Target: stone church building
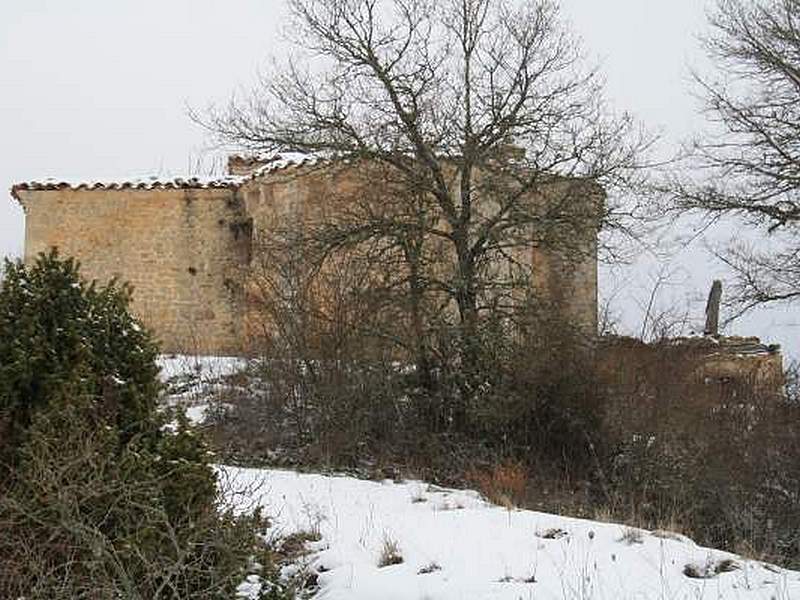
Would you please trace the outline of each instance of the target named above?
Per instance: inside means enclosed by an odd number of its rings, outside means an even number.
[[[253,241],[257,231],[267,234],[275,224],[308,213],[319,214],[334,210],[330,190],[341,189],[348,178],[348,167],[334,169],[331,161],[302,155],[286,155],[263,159],[234,156],[229,159],[228,176],[216,178],[139,179],[109,182],[72,182],[53,179],[15,184],[11,195],[23,206],[26,218],[25,261],[29,261],[39,253],[56,246],[62,254],[77,257],[85,277],[103,282],[116,278],[133,284],[133,310],[156,334],[165,352],[247,354],[253,319],[235,278],[253,261]],[[582,250],[579,260],[567,260],[535,246],[528,255],[540,294],[545,295],[591,336],[596,332],[597,317],[597,228],[589,227],[578,242]],[[587,194],[586,205],[598,202]]]

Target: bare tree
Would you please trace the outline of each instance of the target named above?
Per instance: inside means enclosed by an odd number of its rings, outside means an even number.
[[[716,9],[710,16],[712,31],[704,41],[708,54],[719,70],[718,78],[695,76],[714,130],[694,143],[690,159],[696,174],[675,184],[675,198],[680,208],[700,209],[712,220],[732,216],[742,219],[757,232],[768,234],[768,240],[757,247],[739,240],[717,255],[732,268],[737,281],[727,295],[728,301],[736,306],[738,314],[765,303],[796,301],[800,296],[800,270],[797,259],[800,249],[800,71],[800,0],[719,0]]]
[[[298,53],[267,75],[249,99],[212,112],[207,123],[223,141],[261,152],[299,151],[319,153],[380,168],[385,196],[401,187],[408,202],[388,202],[384,211],[363,210],[343,226],[323,228],[327,238],[343,245],[382,238],[407,259],[404,281],[411,302],[421,302],[431,288],[455,305],[462,359],[467,363],[475,360],[481,312],[494,311],[529,275],[530,266],[520,257],[536,244],[569,257],[586,250],[578,240],[592,239],[599,225],[612,223],[617,216],[613,193],[639,165],[640,154],[650,143],[628,116],[617,117],[606,107],[597,70],[584,68],[579,42],[562,26],[557,5],[549,0],[289,0],[294,19],[291,34]],[[428,243],[441,249],[449,268],[439,272],[423,269]],[[613,195],[604,203],[603,189]],[[497,264],[509,265],[500,273]]]

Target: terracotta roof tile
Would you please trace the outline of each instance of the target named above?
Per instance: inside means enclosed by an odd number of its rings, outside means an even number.
[[[237,189],[244,183],[262,176],[286,169],[317,165],[329,162],[329,158],[317,155],[294,153],[285,153],[266,158],[260,157],[238,157],[262,164],[254,169],[250,175],[211,177],[176,177],[172,178],[144,177],[115,180],[99,180],[77,181],[68,179],[52,178],[16,183],[11,188],[11,195],[19,201],[18,192],[28,190],[115,190],[136,189],[141,190],[164,189]]]
[[[39,181],[31,181],[14,184],[11,189],[12,196],[18,199],[18,192],[26,190],[60,190],[64,189],[79,190],[113,190],[136,189],[146,190],[155,189],[202,189],[237,188],[244,182],[245,178],[239,177],[219,177],[215,178],[201,177],[194,177],[165,179],[154,177],[109,181],[100,180],[92,181],[72,181],[67,179],[51,178]]]

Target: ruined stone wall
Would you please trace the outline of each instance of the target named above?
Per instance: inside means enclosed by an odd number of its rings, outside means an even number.
[[[597,373],[600,381],[615,395],[676,399],[704,397],[711,401],[723,402],[735,399],[740,401],[773,400],[783,397],[784,376],[782,355],[779,347],[762,344],[758,338],[726,337],[715,338],[709,337],[677,338],[649,344],[633,338],[610,336],[600,339],[597,348]]]
[[[165,352],[198,352],[235,353],[241,350],[240,330],[241,308],[230,279],[247,260],[249,241],[245,215],[234,189],[206,189],[86,190],[62,189],[58,190],[22,191],[18,194],[26,214],[26,262],[51,247],[57,247],[63,255],[75,256],[80,260],[84,277],[104,282],[116,277],[134,285],[133,310],[157,335]]]
[[[243,328],[249,350],[257,352],[265,350],[263,344],[276,331],[275,316],[274,287],[281,287],[280,295],[288,294],[292,282],[285,282],[290,270],[301,279],[309,276],[313,261],[310,257],[281,255],[273,261],[274,243],[296,233],[301,234],[314,224],[339,218],[346,212],[348,205],[354,201],[353,181],[346,170],[323,167],[292,168],[246,182],[239,190],[243,205],[252,222],[253,254],[249,276],[244,282],[247,307]],[[339,297],[347,283],[343,281],[334,281],[333,285],[325,285],[332,280],[332,262],[329,258],[327,272],[315,273],[313,284],[305,289],[309,297],[295,300],[302,303],[304,310],[311,310],[318,316],[325,314],[330,318],[333,326],[339,325],[334,316],[341,301]],[[281,273],[274,270],[276,261],[283,263]],[[292,310],[288,304],[277,310]],[[308,340],[312,345],[320,340]],[[298,254],[304,251],[298,246]],[[310,338],[316,337],[310,331]]]

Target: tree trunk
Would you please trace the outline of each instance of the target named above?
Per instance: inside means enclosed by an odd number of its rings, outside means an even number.
[[[478,326],[478,317],[475,262],[468,245],[468,238],[465,234],[455,236],[455,246],[457,258],[457,277],[455,298],[457,304],[459,321],[458,325],[459,341],[460,374],[457,380],[460,396],[460,400],[454,408],[453,415],[454,427],[463,431],[467,422],[468,408],[478,383],[480,344]]]
[[[425,329],[423,311],[423,297],[424,289],[420,278],[419,255],[412,249],[407,249],[406,259],[409,265],[410,314],[415,357],[415,364],[418,383],[423,389],[430,390],[432,387],[431,370],[426,339],[427,335]]]

